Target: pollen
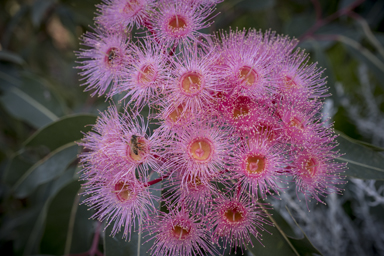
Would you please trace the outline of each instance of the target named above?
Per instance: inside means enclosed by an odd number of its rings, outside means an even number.
[[[261,156],[248,156],[246,160],[246,169],[249,175],[250,174],[258,174],[262,173],[265,169],[265,158]]]
[[[190,229],[183,227],[182,227],[179,225],[175,225],[172,230],[172,232],[173,236],[179,240],[185,240],[188,236],[190,232]]]
[[[114,192],[119,200],[123,202],[129,200],[132,196],[133,194],[131,189],[129,185],[124,183],[125,182],[119,182],[117,183],[116,183],[114,188]]]
[[[188,150],[191,157],[198,162],[205,162],[209,161],[213,153],[213,148],[212,144],[208,139],[204,138],[195,138],[190,144]]]
[[[198,73],[194,72],[190,72],[188,73],[183,75],[180,80],[179,85],[181,91],[188,95],[194,95],[199,92],[200,92],[203,87],[203,76]]]
[[[250,87],[254,85],[258,82],[258,75],[256,71],[252,68],[247,66],[243,66],[239,71],[239,78],[243,81],[246,86]]]

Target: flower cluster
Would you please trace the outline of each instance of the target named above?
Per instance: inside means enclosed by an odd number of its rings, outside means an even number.
[[[303,195],[307,203],[313,198],[322,204],[325,194],[342,192],[337,185],[346,183],[341,175],[346,166],[333,160],[341,154],[334,150],[337,144],[331,124],[321,116],[324,98],[328,96],[323,70],[314,64],[308,64],[308,55],[296,47],[297,41],[270,31],[263,32],[252,29],[222,31],[209,36],[198,31],[211,25],[217,1],[201,0],[105,0],[99,5],[94,32],[87,32],[81,39],[86,48],[77,52],[86,90],[110,98],[119,93],[125,104],[123,113],[119,113],[113,102],[107,111],[101,113],[94,127],[79,144],[85,148],[80,157],[83,166],[81,177],[87,198],[84,202],[95,210],[94,218],[113,226],[112,236],[123,229],[123,237],[129,239],[132,232],[139,229],[136,225],[140,225],[154,243],[150,250],[153,255],[189,255],[216,254],[224,247],[244,247],[252,242],[252,236],[260,242],[262,235],[269,235],[262,224],[272,225],[265,211],[271,206],[259,202],[269,196],[278,197],[280,192],[295,182],[297,193]],[[151,186],[162,182],[162,195],[156,197]],[[156,208],[154,202],[161,200],[163,210]],[[143,117],[140,113],[146,107],[150,113]],[[133,29],[145,31],[132,36]],[[152,179],[154,173],[160,178]]]

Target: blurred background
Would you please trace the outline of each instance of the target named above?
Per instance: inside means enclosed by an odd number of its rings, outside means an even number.
[[[0,253],[4,255],[118,255],[111,249],[116,241],[100,232],[100,224],[87,219],[93,214],[81,205],[80,186],[76,176],[78,147],[73,141],[81,139],[82,133],[90,130],[89,124],[94,124],[99,110],[103,111],[110,104],[103,98],[91,97],[80,84],[74,51],[79,49],[79,37],[92,26],[98,0],[0,0],[0,7]],[[299,202],[293,189],[282,195],[282,200],[271,200],[286,234],[293,239],[312,242],[312,248],[299,245],[297,251],[302,255],[384,255],[384,114],[384,0],[226,0],[217,6],[218,15],[211,27],[203,32],[212,33],[220,29],[239,28],[252,28],[275,31],[301,40],[299,46],[310,53],[310,62],[317,62],[325,71],[332,96],[326,100],[323,112],[324,118],[330,117],[339,135],[340,150],[347,154],[337,161],[349,161],[348,180],[343,196],[331,195],[326,199],[327,205],[312,205],[309,213],[304,202]],[[124,251],[125,255],[137,255],[137,247],[131,246]],[[259,255],[277,255],[261,248]],[[146,250],[142,249],[140,253],[144,256]],[[109,250],[105,245],[110,242]]]

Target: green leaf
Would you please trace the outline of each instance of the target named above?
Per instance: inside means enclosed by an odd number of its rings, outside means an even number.
[[[71,253],[81,253],[89,250],[92,242],[92,235],[94,231],[93,225],[94,221],[89,220],[91,213],[84,204],[79,206],[81,196],[79,195],[80,183],[77,181],[73,181],[61,190],[53,199],[48,208],[45,228],[40,247],[41,253],[59,255],[67,255]]]
[[[286,205],[286,208],[289,214],[292,218],[295,223],[299,228],[304,236],[302,239],[297,239],[289,237],[289,239],[295,248],[296,248],[300,255],[305,255],[309,253],[315,253],[319,255],[321,255],[317,248],[315,248],[308,238],[305,233],[294,218],[293,217],[290,211]]]
[[[244,9],[245,9],[248,11],[263,11],[272,8],[276,3],[276,1],[274,0],[264,1],[266,0],[244,0],[235,6]]]
[[[28,72],[23,72],[20,79],[13,79],[11,80],[7,79],[13,85],[8,87],[0,98],[0,100],[3,104],[6,110],[15,117],[28,123],[35,128],[39,128],[54,121],[58,120],[59,116],[63,115],[65,106],[60,95],[53,92],[55,91],[52,85],[42,78]]]
[[[39,161],[30,168],[23,174],[12,188],[13,195],[18,198],[25,198],[40,185],[54,179],[59,176],[65,171],[67,167],[77,156],[79,148],[75,143],[69,143],[59,148],[51,153],[43,159]]]
[[[262,245],[252,235],[252,242],[254,247],[247,245],[248,250],[250,250],[253,254],[257,256],[270,255],[306,255],[306,253],[316,253],[321,255],[319,251],[313,246],[302,230],[304,238],[298,239],[297,236],[289,225],[277,211],[269,209],[267,211],[264,206],[260,205],[262,206],[266,212],[269,219],[274,225],[274,227],[267,225],[262,226],[267,229],[271,234],[266,233],[268,232],[263,232],[262,237]]]
[[[104,256],[128,256],[145,255],[149,255],[147,252],[151,247],[153,243],[153,239],[150,242],[144,243],[144,241],[148,240],[150,236],[146,235],[144,240],[142,234],[135,232],[131,234],[131,240],[127,241],[121,238],[123,236],[119,233],[114,237],[110,236],[114,222],[106,229],[104,236]]]
[[[12,52],[4,50],[1,50],[0,53],[0,61],[7,61],[12,62],[16,64],[23,65],[25,64],[25,61],[18,55]]]
[[[38,0],[34,2],[32,7],[31,14],[32,22],[35,28],[37,28],[40,26],[41,22],[46,14],[46,13],[50,7],[51,7],[58,1],[56,0]]]
[[[339,146],[337,148],[340,152],[346,154],[336,159],[340,162],[348,162],[348,170],[346,170],[345,174],[354,178],[384,180],[384,157],[376,151],[368,147],[361,145],[361,143],[356,143],[354,139],[350,139],[345,135],[338,137]]]
[[[42,204],[36,203],[33,206],[31,210],[35,213],[30,220],[25,223],[21,223],[17,230],[21,236],[21,240],[15,240],[20,242],[17,247],[22,251],[24,255],[30,255],[38,252],[41,239],[43,232],[49,206],[52,200],[57,194],[60,191],[72,181],[74,180],[74,175],[76,168],[73,167],[68,169],[65,173],[55,180],[51,182],[38,187],[43,189],[43,191],[38,191],[39,193],[43,192],[44,193],[37,196],[44,200]],[[79,182],[75,181],[77,184]]]
[[[25,121],[33,126],[37,128],[41,127],[58,119],[58,117],[47,108],[38,101],[18,88],[13,86],[11,89],[7,90],[4,94],[0,99],[9,113],[16,117]]]
[[[267,210],[265,210],[267,214],[269,219],[274,225],[274,227],[267,225],[262,226],[269,232],[262,232],[262,244],[254,237],[252,235],[252,241],[253,247],[249,243],[247,246],[248,250],[252,252],[254,255],[261,256],[279,255],[290,256],[299,256],[297,250],[285,233],[283,231],[274,218]]]
[[[380,147],[377,146],[366,142],[354,139],[348,136],[342,132],[337,130],[335,132],[341,136],[342,137],[353,143],[355,143],[369,148],[375,151],[379,152],[383,152],[384,150],[384,148]]]
[[[53,123],[50,124],[42,128],[32,135],[28,140],[23,143],[23,147],[31,147],[35,146],[44,145],[48,147],[52,151],[63,145],[74,141],[79,140],[83,137],[83,133],[88,132],[91,128],[90,124],[95,124],[97,116],[86,114],[78,114],[74,115],[66,116]]]
[[[7,185],[12,186],[16,183],[21,176],[29,169],[32,167],[33,163],[32,163],[26,159],[25,160],[21,154],[16,154],[11,158],[9,163],[5,171],[4,176],[4,181]]]

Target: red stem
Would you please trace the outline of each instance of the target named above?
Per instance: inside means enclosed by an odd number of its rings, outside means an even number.
[[[155,184],[167,178],[168,177],[170,176],[168,175],[164,175],[166,176],[163,176],[159,178],[153,180],[146,183],[145,184],[144,186],[147,187]]]

